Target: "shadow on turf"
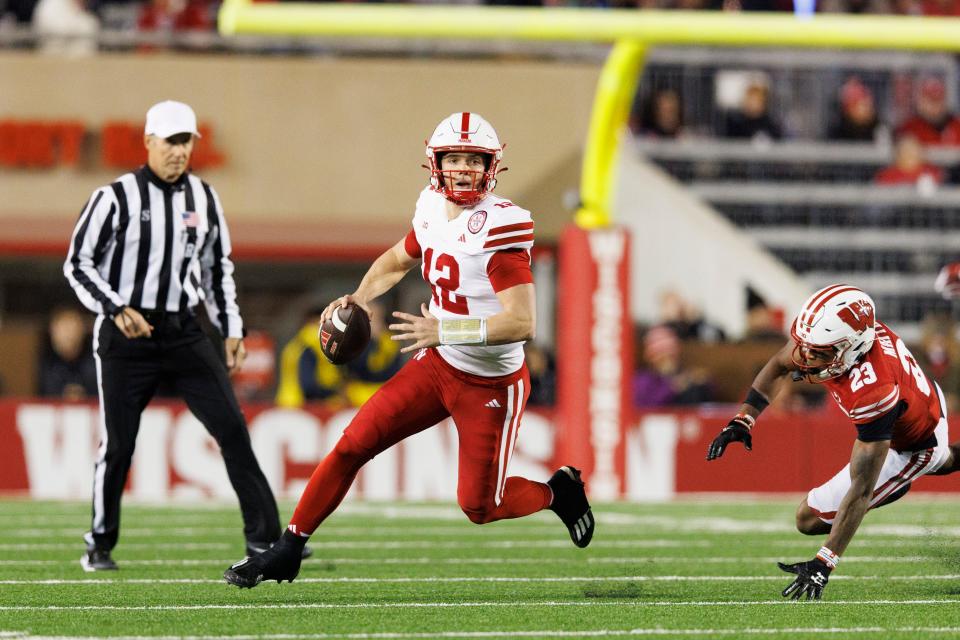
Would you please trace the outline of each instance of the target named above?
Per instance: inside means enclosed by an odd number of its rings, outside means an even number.
[[[945,541],[942,535],[936,533],[932,530],[927,530],[924,537],[924,553],[941,561],[943,566],[948,568],[952,573],[960,573],[960,548],[949,541]],[[960,595],[960,586],[950,587],[943,589],[936,585],[930,585],[930,589],[939,594]]]
[[[638,599],[643,597],[643,589],[640,583],[632,582],[625,583],[609,584],[601,583],[587,583],[583,588],[583,595],[587,598],[610,599]]]

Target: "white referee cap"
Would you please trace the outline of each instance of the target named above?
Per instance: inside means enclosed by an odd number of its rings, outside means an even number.
[[[191,133],[196,136],[200,137],[197,127],[196,115],[191,107],[184,103],[170,100],[154,104],[148,111],[146,115],[145,134],[166,138],[181,133]]]

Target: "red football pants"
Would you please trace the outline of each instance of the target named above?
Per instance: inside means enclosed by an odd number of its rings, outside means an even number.
[[[528,515],[548,507],[553,494],[546,484],[506,475],[530,388],[529,373],[525,365],[518,371],[507,376],[488,378],[468,374],[452,367],[432,348],[420,352],[386,383],[362,406],[333,449],[317,466],[296,508],[289,528],[294,532],[307,537],[339,505],[361,467],[376,455],[404,439],[452,417],[457,428],[459,445],[457,502],[470,520],[478,524]]]

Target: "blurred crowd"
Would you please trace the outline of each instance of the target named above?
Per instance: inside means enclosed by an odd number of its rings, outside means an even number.
[[[639,408],[698,405],[713,402],[737,402],[744,396],[751,380],[774,351],[782,346],[788,338],[791,318],[781,309],[770,306],[755,292],[748,287],[746,299],[746,331],[733,349],[720,346],[728,342],[723,332],[709,323],[698,308],[675,291],[666,291],[661,296],[659,318],[653,325],[638,327],[637,369],[632,380],[633,405]],[[930,313],[924,320],[919,344],[910,346],[922,368],[934,378],[943,390],[950,410],[960,409],[960,326],[950,313]],[[774,404],[786,411],[802,411],[822,407],[827,397],[823,386],[786,382]],[[749,369],[734,397],[725,397],[718,385],[731,365],[736,369]],[[732,355],[738,362],[728,362]]]
[[[700,310],[675,291],[662,292],[658,320],[654,324],[637,326],[636,368],[632,378],[632,400],[636,408],[697,405],[714,402],[735,402],[773,350],[780,348],[788,336],[790,319],[748,287],[746,299],[746,331],[741,339],[731,342],[722,330],[708,321]],[[232,378],[238,397],[244,402],[266,402],[290,408],[319,403],[332,410],[360,406],[407,361],[385,326],[385,306],[374,303],[372,310],[372,340],[359,358],[343,366],[331,365],[321,353],[317,328],[322,307],[308,310],[297,333],[280,344],[266,331],[251,329],[245,341],[249,355],[242,370]],[[75,307],[60,307],[51,312],[38,358],[37,395],[68,400],[96,399],[97,395],[97,373],[92,351],[91,316]],[[922,366],[940,385],[951,407],[960,410],[960,324],[948,313],[932,313],[923,321],[920,342],[910,347]],[[525,344],[526,361],[531,374],[530,406],[550,407],[556,403],[556,364],[553,352],[535,341]],[[826,398],[820,385],[786,384],[775,404],[786,410],[797,411],[819,408]],[[720,383],[731,366],[738,370],[743,384],[725,394]],[[729,362],[731,354],[740,361]]]
[[[265,330],[250,330],[245,340],[247,358],[243,367],[232,379],[238,398],[246,402],[269,402],[285,408],[298,408],[310,403],[323,405],[332,410],[361,406],[377,389],[400,369],[408,357],[400,353],[400,344],[392,340],[385,323],[387,309],[375,301],[371,306],[371,341],[363,353],[345,366],[332,365],[322,354],[318,331],[322,307],[311,308],[305,314],[300,327],[293,336],[279,343]],[[50,314],[38,354],[36,391],[39,396],[67,400],[97,399],[97,372],[92,347],[92,316],[83,309],[64,306],[56,309]],[[556,378],[554,357],[551,351],[532,341],[525,345],[526,359],[531,377],[531,393],[528,403],[533,406],[552,406],[555,401]],[[172,385],[161,385],[158,397],[176,397]]]
[[[929,189],[946,182],[960,182],[960,176],[955,168],[937,166],[928,160],[925,150],[931,147],[960,149],[960,119],[949,103],[945,81],[935,76],[917,77],[912,83],[912,99],[908,116],[896,123],[886,122],[880,117],[875,93],[856,75],[850,75],[837,90],[834,113],[826,135],[827,140],[840,143],[871,143],[883,147],[893,144],[893,162],[876,173],[873,181],[879,185],[916,185]],[[743,74],[743,86],[739,93],[739,103],[729,108],[717,105],[723,116],[717,120],[720,124],[712,134],[719,138],[747,140],[762,147],[790,136],[772,112],[769,79],[764,73]],[[630,125],[637,136],[660,139],[682,139],[690,134],[684,122],[682,96],[675,88],[663,88],[653,91],[637,106]]]
[[[0,24],[9,23],[32,27],[38,36],[38,48],[48,52],[71,54],[84,54],[96,52],[99,47],[96,37],[101,30],[111,30],[122,33],[169,35],[175,34],[208,33],[216,30],[217,12],[220,5],[219,0],[0,0]],[[139,50],[148,51],[153,47],[141,46]]]

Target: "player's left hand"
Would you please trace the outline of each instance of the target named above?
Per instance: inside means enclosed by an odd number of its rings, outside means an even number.
[[[427,306],[421,303],[421,316],[395,311],[392,315],[403,322],[388,325],[390,330],[400,332],[391,336],[392,340],[411,340],[414,342],[401,349],[402,354],[424,348],[434,347],[440,344],[439,337],[439,320],[430,313]]]
[[[742,442],[747,451],[752,451],[752,440],[751,431],[753,422],[753,418],[744,414],[737,414],[728,424],[715,438],[711,443],[708,449],[706,460],[710,461],[722,456],[728,445],[733,442]]]
[[[827,584],[831,569],[819,557],[813,560],[789,565],[777,562],[778,567],[785,572],[796,574],[796,579],[781,592],[784,597],[789,597],[794,600],[800,600],[805,594],[807,600],[820,600],[823,590]]]
[[[242,338],[229,337],[225,339],[225,348],[226,364],[229,374],[233,374],[240,370],[246,357],[246,352]]]

